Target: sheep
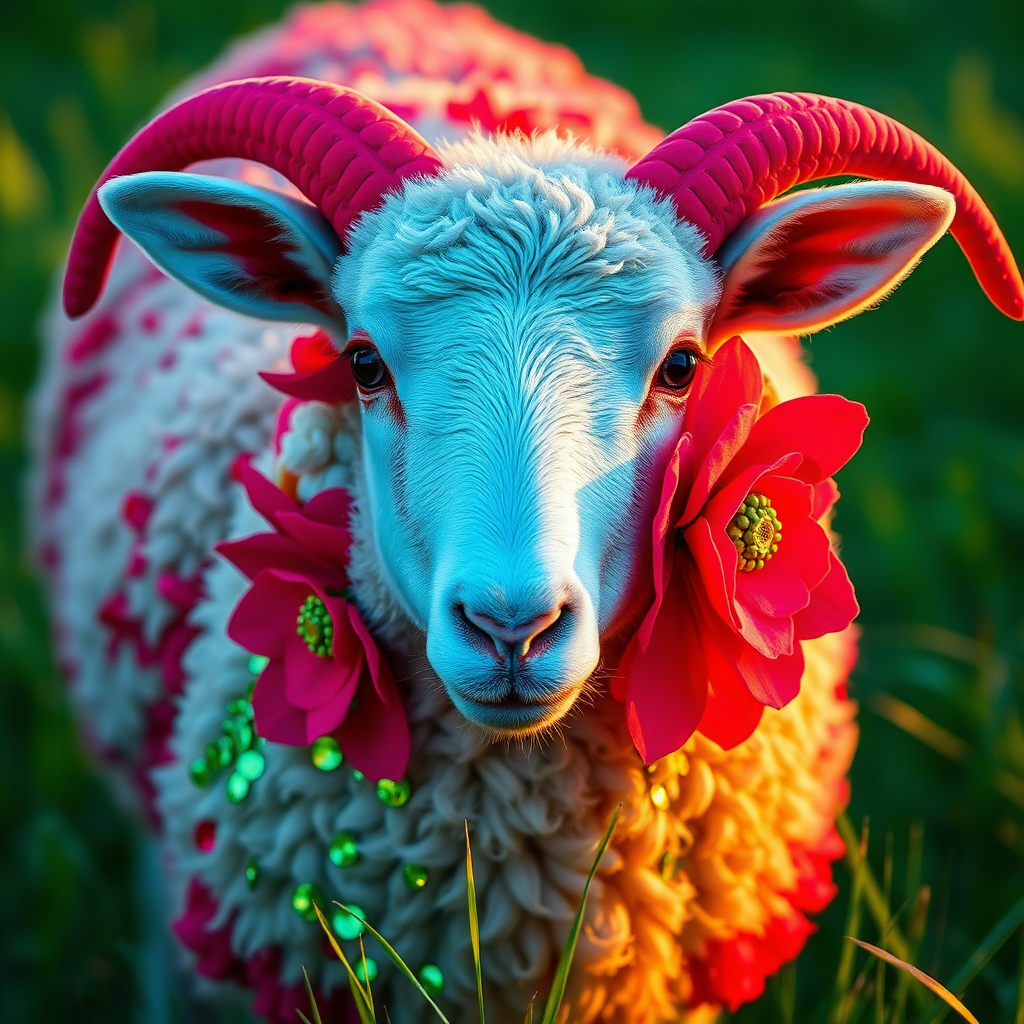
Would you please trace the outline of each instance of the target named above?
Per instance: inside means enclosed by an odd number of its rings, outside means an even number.
[[[1021,278],[991,216],[961,175],[913,133],[858,105],[806,96],[763,96],[717,109],[662,140],[621,90],[586,76],[570,54],[509,32],[473,8],[440,8],[425,0],[297,8],[284,26],[238,46],[118,157],[85,210],[65,275],[65,309],[49,316],[49,358],[34,405],[36,457],[32,522],[49,585],[61,658],[86,730],[126,798],[161,830],[175,929],[202,976],[254,988],[256,1010],[272,1020],[293,1020],[305,964],[324,999],[340,1004],[344,978],[307,916],[313,892],[360,907],[417,971],[433,964],[441,1003],[459,1020],[476,1004],[465,914],[462,821],[473,830],[490,1019],[520,1021],[529,998],[549,980],[600,835],[619,802],[623,815],[595,883],[569,998],[572,1021],[706,1020],[759,994],[766,976],[796,954],[833,891],[829,865],[842,851],[832,824],[857,736],[845,682],[856,655],[853,628],[804,641],[800,693],[728,750],[697,730],[645,765],[608,679],[649,603],[653,487],[678,429],[681,397],[651,387],[681,338],[696,360],[742,333],[767,378],[764,407],[814,390],[791,337],[835,323],[883,298],[951,224],[993,302],[1021,319]],[[219,737],[247,728],[245,695],[262,666],[228,636],[247,582],[214,546],[268,529],[237,483],[259,472],[304,505],[338,487],[351,495],[350,595],[391,667],[411,735],[410,790],[380,788],[328,745],[237,742],[260,753],[258,778],[211,768]],[[291,389],[285,371],[318,344],[354,360],[359,389],[285,399],[258,374]],[[426,1020],[418,997],[377,954],[378,987],[395,1021]],[[794,184],[843,171],[882,179],[776,197]],[[316,135],[325,142],[313,164],[288,142]],[[255,106],[262,114],[250,131],[216,134]],[[514,688],[494,660],[521,668]],[[126,241],[103,279],[118,229]],[[200,159],[217,176],[182,173]],[[692,175],[698,153],[711,172]]]

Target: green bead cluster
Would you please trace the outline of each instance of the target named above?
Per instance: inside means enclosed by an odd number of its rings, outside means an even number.
[[[227,717],[221,722],[221,735],[207,745],[202,756],[193,761],[190,767],[191,780],[197,787],[204,788],[211,786],[222,769],[232,769],[226,781],[226,794],[231,803],[237,804],[247,797],[252,783],[259,779],[265,771],[264,740],[256,735],[251,700],[255,677],[245,697],[231,700],[225,706]],[[256,676],[265,668],[270,659],[254,654],[249,660],[249,669]]]
[[[315,595],[308,595],[302,604],[297,619],[297,633],[305,642],[310,651],[319,657],[326,658],[331,656],[334,630],[331,616],[322,599]]]
[[[778,550],[781,539],[782,525],[769,498],[762,494],[751,493],[746,498],[727,528],[727,533],[735,545],[738,557],[738,569],[748,572],[762,569]]]
[[[388,807],[403,807],[408,801],[411,795],[411,787],[409,782],[405,779],[396,782],[387,778],[379,780],[377,784],[377,798]]]

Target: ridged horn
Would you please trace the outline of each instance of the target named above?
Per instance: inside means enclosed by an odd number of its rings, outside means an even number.
[[[92,307],[102,290],[119,233],[97,202],[97,190],[112,177],[150,170],[180,170],[197,161],[228,157],[258,161],[281,173],[320,209],[343,241],[355,217],[376,206],[407,177],[435,175],[443,165],[431,148],[408,124],[380,104],[351,89],[329,83],[293,77],[270,77],[229,82],[200,92],[165,111],[136,134],[111,161],[89,197],[74,234],[64,281],[64,308],[70,317],[81,316]]]
[[[668,136],[628,172],[626,177],[649,186],[674,201],[679,217],[695,224],[706,237],[705,254],[711,256],[747,215],[795,185],[829,176],[846,174],[885,180],[901,180],[944,187],[956,198],[956,215],[950,227],[988,298],[1004,313],[1017,320],[1024,319],[1024,284],[1007,242],[989,209],[967,179],[942,153],[915,132],[884,114],[850,101],[806,93],[773,93],[740,99],[698,116]]]

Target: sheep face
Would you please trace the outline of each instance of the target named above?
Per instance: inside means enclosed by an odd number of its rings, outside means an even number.
[[[369,518],[385,581],[426,638],[427,656],[457,707],[471,720],[501,734],[537,731],[559,720],[586,686],[600,662],[601,644],[632,619],[646,594],[655,483],[674,442],[691,372],[720,289],[714,267],[698,258],[699,238],[692,228],[677,224],[672,207],[624,182],[620,163],[543,138],[463,142],[444,153],[448,171],[436,179],[414,181],[357,225],[333,276],[334,297],[345,313],[360,395]]]

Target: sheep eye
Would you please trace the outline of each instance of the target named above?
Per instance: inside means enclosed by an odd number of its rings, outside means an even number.
[[[373,347],[359,347],[351,353],[351,365],[354,378],[360,387],[368,390],[380,387],[385,380],[387,373],[385,365],[379,354]]]
[[[698,355],[689,349],[677,349],[667,356],[660,367],[658,381],[659,385],[670,390],[679,391],[686,389],[693,381],[699,362]]]

